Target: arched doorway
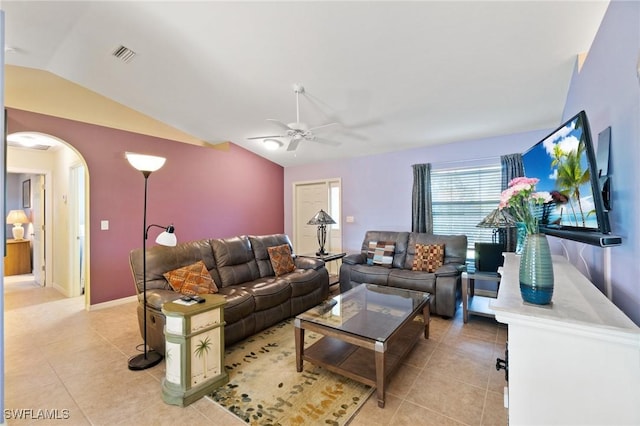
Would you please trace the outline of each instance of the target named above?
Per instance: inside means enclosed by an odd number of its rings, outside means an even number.
[[[42,285],[52,286],[68,297],[85,295],[85,307],[89,307],[89,272],[87,266],[89,262],[89,236],[88,227],[89,219],[88,172],[85,160],[72,146],[55,136],[34,132],[18,132],[7,136],[7,173],[21,173],[23,179],[31,181],[31,199],[33,206],[26,209],[31,221],[28,237],[32,240],[34,279]]]

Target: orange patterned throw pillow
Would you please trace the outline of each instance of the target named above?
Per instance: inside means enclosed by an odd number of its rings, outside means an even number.
[[[284,245],[275,246],[267,248],[271,263],[273,269],[276,276],[280,276],[295,271],[295,264],[292,255],[290,246],[287,244],[282,244]]]
[[[432,273],[442,266],[444,261],[444,244],[424,245],[420,244],[416,244],[415,249],[415,254],[412,266],[412,270],[417,271],[424,271]]]
[[[187,295],[208,294],[217,293],[218,289],[215,283],[211,277],[203,261],[199,261],[193,264],[167,272],[163,275],[167,280],[172,288],[177,292]]]

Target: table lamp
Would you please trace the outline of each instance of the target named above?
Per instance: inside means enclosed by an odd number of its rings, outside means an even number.
[[[322,256],[329,254],[325,250],[324,246],[326,241],[326,225],[334,224],[336,223],[331,217],[331,216],[321,209],[318,213],[307,222],[308,225],[318,225],[317,233],[317,237],[319,245],[319,250],[315,255]]]
[[[494,228],[492,236],[492,242],[497,244],[497,234],[500,228],[511,228],[516,227],[516,222],[514,218],[505,210],[496,208],[485,217],[481,222],[476,225],[476,227],[487,228]]]
[[[14,240],[22,240],[24,237],[24,229],[22,226],[22,224],[30,223],[24,210],[11,210],[8,215],[6,221],[7,224],[13,224],[14,226],[12,230]]]

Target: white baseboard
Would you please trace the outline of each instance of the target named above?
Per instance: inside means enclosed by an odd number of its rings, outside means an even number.
[[[137,301],[137,294],[132,296],[127,297],[92,305],[89,306],[88,310],[90,311],[108,308],[128,303]]]

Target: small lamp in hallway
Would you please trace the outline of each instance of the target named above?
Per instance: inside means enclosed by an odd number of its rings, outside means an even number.
[[[13,239],[18,240],[22,240],[24,237],[24,229],[21,224],[29,223],[28,217],[23,210],[11,210],[7,217],[6,223],[15,225],[12,230],[13,235]]]
[[[326,235],[326,226],[332,224],[336,223],[334,219],[332,219],[330,215],[321,209],[318,213],[308,221],[307,225],[318,225],[317,233],[317,237],[319,246],[319,250],[315,255],[322,256],[329,254],[325,251]]]
[[[161,157],[131,153],[127,152],[126,157],[129,163],[136,169],[142,172],[145,179],[144,194],[143,225],[143,308],[144,312],[143,327],[143,353],[129,358],[128,363],[129,370],[143,370],[157,365],[162,359],[163,355],[153,350],[148,350],[147,339],[147,299],[146,288],[147,284],[146,269],[146,242],[148,238],[148,233],[150,228],[155,227],[161,228],[165,230],[155,239],[157,244],[169,246],[175,246],[177,243],[173,225],[163,226],[152,224],[147,227],[147,189],[148,178],[152,172],[156,171],[164,165],[166,159]]]

